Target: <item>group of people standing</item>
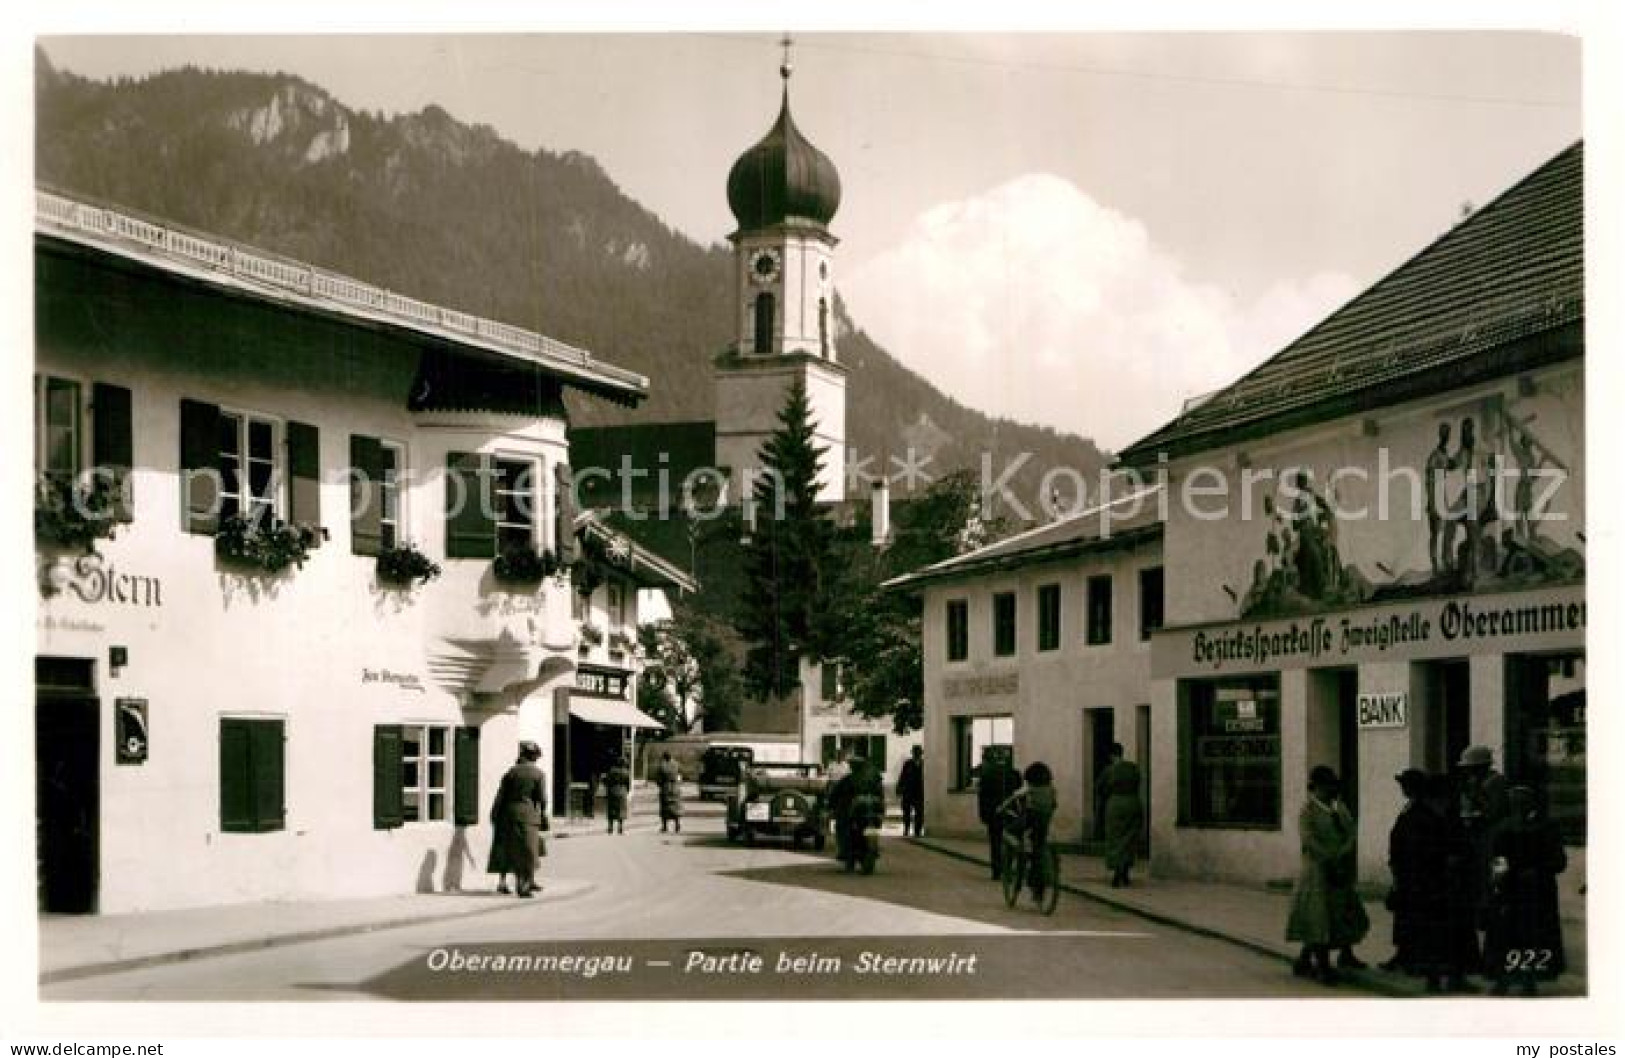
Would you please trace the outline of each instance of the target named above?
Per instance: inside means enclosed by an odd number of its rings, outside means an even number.
[[[1382,965],[1385,970],[1425,976],[1429,993],[1479,991],[1468,979],[1474,974],[1489,978],[1494,994],[1534,994],[1536,979],[1556,977],[1565,968],[1556,879],[1567,865],[1560,835],[1541,810],[1537,793],[1527,786],[1511,786],[1493,766],[1492,750],[1474,745],[1462,753],[1454,776],[1406,769],[1395,777],[1406,800],[1390,831],[1388,860],[1393,883],[1384,903],[1393,914],[1394,956]],[[1302,864],[1287,925],[1287,938],[1303,946],[1293,972],[1335,984],[1339,970],[1365,967],[1352,950],[1369,932],[1370,920],[1356,889],[1356,827],[1335,772],[1323,765],[1311,771],[1308,798],[1299,818]]]

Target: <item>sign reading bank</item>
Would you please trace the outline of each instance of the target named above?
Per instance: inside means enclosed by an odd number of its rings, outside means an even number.
[[[1360,729],[1391,728],[1405,728],[1408,723],[1408,695],[1405,691],[1376,694],[1359,694],[1357,700],[1358,725]]]
[[[1153,638],[1152,678],[1171,678],[1392,661],[1549,650],[1584,646],[1586,607],[1583,584],[1568,587],[1492,595],[1457,596],[1368,606],[1268,622],[1241,622],[1164,630]]]

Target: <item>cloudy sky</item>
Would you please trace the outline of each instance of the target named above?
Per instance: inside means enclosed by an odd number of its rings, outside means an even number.
[[[797,34],[791,97],[799,126],[840,167],[845,199],[832,227],[841,240],[836,279],[860,326],[951,395],[984,410],[1082,433],[1119,448],[1176,413],[1182,400],[1228,382],[1448,229],[1468,204],[1482,204],[1581,135],[1580,41],[1541,33],[1430,33],[1274,34]],[[765,131],[777,112],[777,33],[442,36],[43,38],[53,63],[88,76],[139,75],[183,64],[298,73],[354,107],[401,113],[437,103],[462,120],[489,124],[522,146],[591,153],[625,191],[697,241],[719,242],[732,228],[722,189],[730,162]]]

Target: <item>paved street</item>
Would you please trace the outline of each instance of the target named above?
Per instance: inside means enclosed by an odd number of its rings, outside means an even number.
[[[56,983],[41,989],[44,1000],[599,999],[1071,998],[1324,997],[1338,993],[1292,978],[1279,961],[1141,919],[1068,894],[1048,919],[1025,905],[1007,910],[985,869],[894,839],[886,841],[876,876],[845,875],[830,858],[769,846],[746,849],[724,841],[715,808],[698,807],[681,836],[640,829],[615,838],[595,834],[554,841],[544,871],[558,885],[570,879],[572,895],[477,916],[205,958]]]

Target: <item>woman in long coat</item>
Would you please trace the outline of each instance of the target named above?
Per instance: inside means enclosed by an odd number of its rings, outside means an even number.
[[[1106,852],[1105,863],[1112,872],[1111,887],[1122,887],[1130,884],[1129,874],[1142,833],[1143,811],[1140,797],[1141,775],[1136,763],[1125,760],[1122,744],[1113,743],[1110,753],[1112,763],[1103,771],[1097,783],[1104,804]]]
[[[1369,920],[1354,887],[1354,863],[1356,832],[1352,817],[1338,797],[1338,777],[1329,767],[1317,766],[1311,773],[1309,794],[1299,818],[1301,864],[1286,932],[1287,939],[1304,945],[1293,969],[1298,976],[1315,976],[1329,985],[1338,979],[1330,958],[1331,949],[1341,949],[1340,965],[1347,969],[1363,967],[1351,950],[1369,930]]]
[[[536,890],[535,874],[539,856],[540,830],[545,824],[547,805],[545,775],[536,763],[542,753],[535,742],[521,742],[518,760],[503,776],[492,804],[490,818],[495,830],[494,843],[501,846],[501,852],[493,851],[493,859],[500,855],[500,862],[514,873],[516,893],[521,898],[531,898]]]
[[[668,753],[663,753],[661,761],[657,767],[655,779],[659,792],[659,810],[662,833],[666,832],[669,822],[680,834],[682,809],[680,768]]]
[[[1534,790],[1518,785],[1508,795],[1509,817],[1496,833],[1492,846],[1495,868],[1489,905],[1484,960],[1497,994],[1505,994],[1509,983],[1517,982],[1522,994],[1533,995],[1536,977],[1554,978],[1566,968],[1558,903],[1557,877],[1568,865],[1558,829],[1541,813]]]
[[[628,805],[631,779],[623,758],[618,757],[603,778],[608,828],[609,833],[624,833],[624,822]]]

